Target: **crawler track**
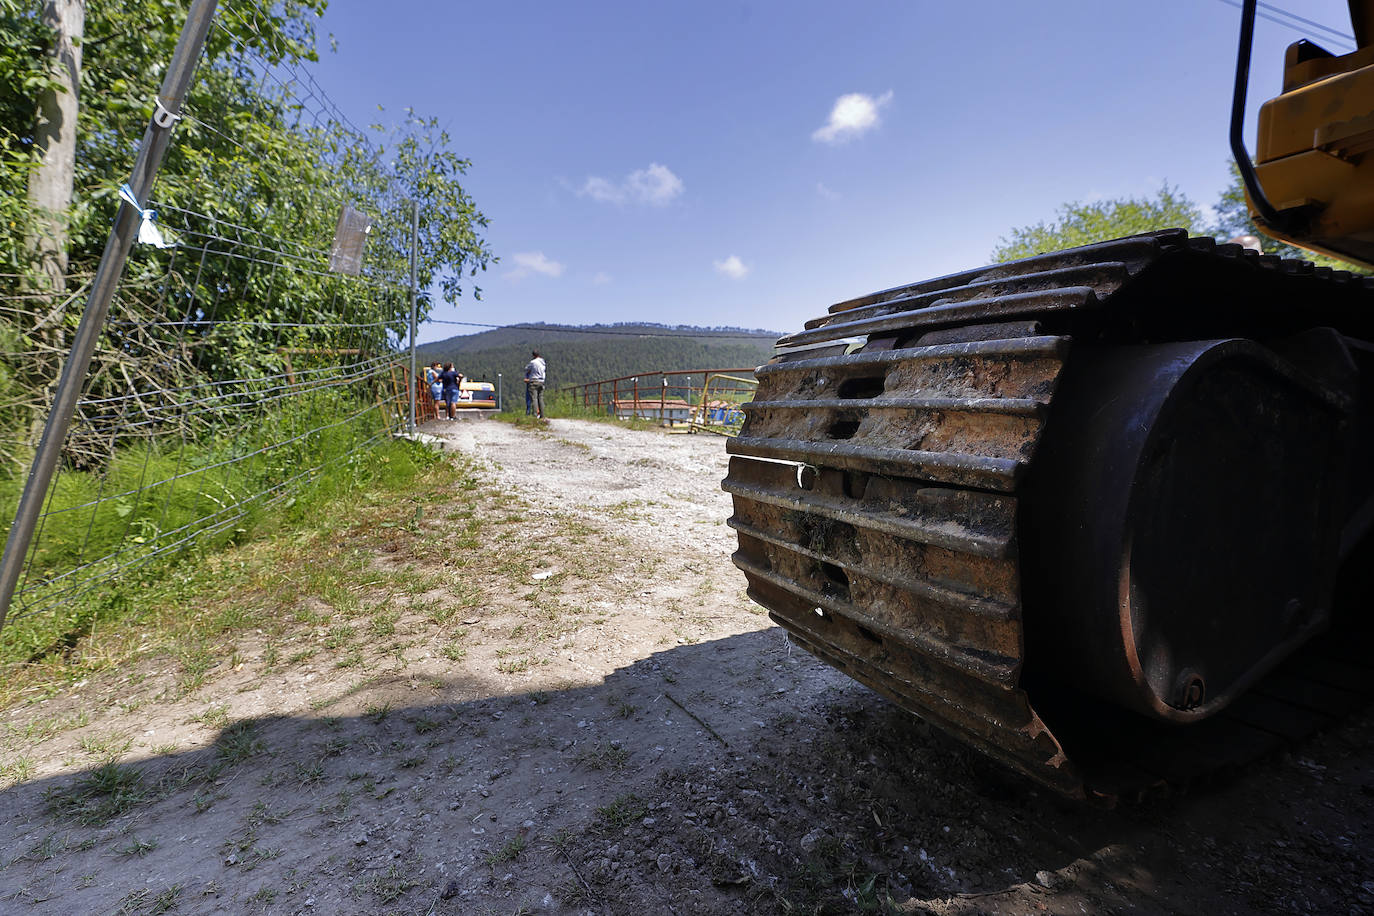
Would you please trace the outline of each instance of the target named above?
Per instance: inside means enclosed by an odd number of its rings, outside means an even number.
[[[1032,558],[1054,550],[1028,526],[1026,504],[1054,499],[1037,490],[1037,461],[1048,426],[1053,436],[1062,379],[1085,347],[1098,354],[1135,345],[1236,338],[1263,343],[1320,327],[1334,328],[1357,348],[1374,339],[1374,290],[1366,279],[1272,258],[1169,230],[930,280],[843,302],[779,343],[779,356],[758,371],[759,387],[740,436],[729,443],[730,469],[723,486],[733,497],[739,548],[733,560],[748,578],[749,593],[809,651],[995,759],[1064,794],[1108,801],[1178,784],[1254,758],[1334,720],[1365,701],[1374,685],[1362,601],[1365,549],[1348,542],[1332,625],[1217,715],[1186,727],[1150,720],[1063,685],[1050,664],[1027,653],[1056,640],[1038,602]],[[1367,511],[1369,488],[1358,473],[1342,504],[1351,519]]]

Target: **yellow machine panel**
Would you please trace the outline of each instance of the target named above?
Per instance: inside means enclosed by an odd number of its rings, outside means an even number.
[[[1255,171],[1263,200],[1258,200],[1254,188],[1246,187],[1253,219],[1268,234],[1290,243],[1374,268],[1374,159],[1368,155],[1374,148],[1374,46],[1369,45],[1362,24],[1369,19],[1369,3],[1351,4],[1359,48],[1348,55],[1333,55],[1305,40],[1288,48],[1282,94],[1264,104],[1260,113]]]

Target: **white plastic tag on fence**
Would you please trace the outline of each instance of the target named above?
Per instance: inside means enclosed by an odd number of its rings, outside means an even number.
[[[156,210],[143,208],[129,185],[125,183],[120,187],[119,196],[139,211],[140,219],[138,242],[146,244],[151,244],[160,249],[172,248],[175,243],[165,240],[160,228],[155,224]]]

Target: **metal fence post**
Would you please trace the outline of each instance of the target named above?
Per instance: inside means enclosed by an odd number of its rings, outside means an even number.
[[[0,628],[4,624],[47,491],[51,483],[72,418],[118,282],[142,220],[137,208],[122,200],[94,278],[86,305],[54,394],[54,399],[0,561]],[[128,185],[141,205],[146,205],[156,174],[165,154],[210,27],[218,0],[193,0],[188,15],[159,92],[152,117],[141,141]]]
[[[419,209],[418,200],[412,202],[412,220],[411,247],[409,263],[410,309],[410,331],[409,352],[410,356],[409,413],[408,431],[413,435],[416,430],[417,390],[418,385],[416,353],[417,309],[417,264]]]

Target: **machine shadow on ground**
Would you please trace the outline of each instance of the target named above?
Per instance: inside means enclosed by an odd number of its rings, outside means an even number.
[[[500,695],[479,677],[419,685],[403,673],[367,680],[307,716],[270,716],[226,724],[208,748],[121,761],[15,786],[2,793],[4,899],[31,912],[154,911],[158,900],[190,913],[259,906],[265,911],[376,912],[433,905],[433,912],[510,912],[524,906],[551,912],[732,912],[858,906],[976,912],[1127,908],[1137,912],[1175,912],[1211,898],[1222,912],[1264,911],[1285,901],[1358,905],[1368,871],[1371,733],[1367,716],[1304,747],[1297,758],[1273,760],[1191,796],[1105,811],[1058,800],[987,763],[877,696],[802,654],[775,628],[657,652],[591,684]],[[1276,876],[1298,897],[1273,896]]]

